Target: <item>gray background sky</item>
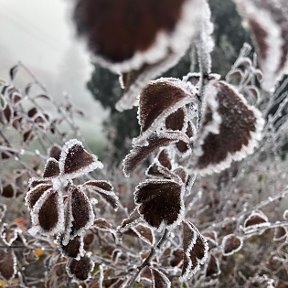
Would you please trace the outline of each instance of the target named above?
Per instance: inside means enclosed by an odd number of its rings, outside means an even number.
[[[62,92],[68,92],[72,97],[74,102],[81,108],[87,112],[89,120],[81,123],[84,132],[91,134],[93,131],[98,135],[101,131],[101,122],[107,113],[105,113],[98,103],[95,102],[85,87],[86,83],[89,79],[93,67],[89,61],[89,55],[83,44],[76,39],[70,17],[71,1],[67,0],[0,0],[0,77],[6,81],[9,68],[14,65],[20,60],[27,66],[44,82],[51,93],[57,99],[62,99]]]

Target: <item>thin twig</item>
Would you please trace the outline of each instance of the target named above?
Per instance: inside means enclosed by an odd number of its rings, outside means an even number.
[[[166,228],[161,238],[157,244],[151,248],[150,252],[148,256],[141,265],[137,267],[136,272],[131,278],[128,282],[125,288],[131,288],[137,279],[142,270],[143,269],[147,266],[149,266],[157,251],[157,250],[161,249],[162,245],[164,244],[167,239],[169,234],[169,230],[167,229]]]

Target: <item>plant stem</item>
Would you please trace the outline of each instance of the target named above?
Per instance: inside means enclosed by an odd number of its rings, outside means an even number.
[[[147,267],[145,266],[150,266],[150,263],[154,257],[157,251],[158,250],[160,249],[167,239],[169,234],[169,230],[167,229],[165,229],[165,230],[160,240],[159,240],[157,244],[152,247],[151,248],[149,255],[147,257],[141,265],[137,267],[136,273],[130,279],[125,287],[126,288],[131,288],[137,279],[143,268]]]

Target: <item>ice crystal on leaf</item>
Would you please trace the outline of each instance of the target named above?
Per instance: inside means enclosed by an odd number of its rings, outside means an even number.
[[[7,249],[5,250],[0,250],[0,276],[4,279],[8,281],[14,278],[14,277],[17,272],[16,265],[17,267],[17,259],[13,250],[11,249]]]
[[[202,115],[202,120],[195,144],[195,148],[194,152],[196,156],[195,164],[195,168],[200,175],[204,175],[222,171],[230,166],[233,160],[241,160],[253,152],[258,142],[261,138],[261,133],[264,125],[264,121],[260,113],[255,107],[249,106],[243,96],[236,91],[233,87],[226,83],[221,81],[212,81],[206,86],[205,91]]]
[[[84,148],[81,142],[75,139],[72,139],[65,143],[62,149],[59,160],[60,174],[62,176],[66,179],[71,179],[82,176],[98,168],[103,169],[103,164],[97,160],[97,157],[87,152]]]
[[[171,180],[147,180],[136,187],[136,189],[134,193],[135,197],[135,202],[138,206],[138,210],[140,214],[147,223],[154,228],[161,229],[163,226],[167,228],[172,228],[179,224],[183,217],[184,206],[183,199],[183,187],[179,184]]]
[[[237,236],[238,235],[231,234],[226,236],[225,236],[222,241],[222,245],[221,246],[223,255],[226,256],[232,255],[237,252],[240,251],[243,245],[243,240],[242,238]]]
[[[202,236],[198,230],[191,222],[184,221],[182,222],[183,232],[183,240],[184,260],[182,269],[182,273],[181,275],[182,279],[188,279],[199,270],[201,265],[202,265],[207,261],[208,253],[208,245],[206,239]]]

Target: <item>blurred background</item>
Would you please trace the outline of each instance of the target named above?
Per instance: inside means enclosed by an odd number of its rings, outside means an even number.
[[[70,18],[73,1],[63,0],[0,0],[0,79],[9,80],[9,69],[20,61],[29,68],[46,87],[56,101],[62,101],[67,94],[76,106],[85,112],[85,117],[77,120],[83,136],[91,149],[112,162],[116,163],[121,160],[129,148],[131,138],[138,135],[138,125],[136,119],[136,109],[119,113],[114,108],[114,104],[121,94],[121,90],[118,81],[118,76],[100,67],[93,65],[90,60],[89,54],[82,42],[75,37],[73,24]],[[229,0],[210,0],[215,27],[214,35],[216,44],[213,57],[213,71],[225,75],[236,58],[244,42],[251,42],[249,35],[242,27],[241,20],[236,11],[233,3]],[[164,75],[181,77],[190,71],[190,57],[188,52],[180,63]],[[20,81],[27,82],[24,75],[19,75]]]

